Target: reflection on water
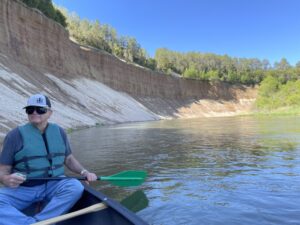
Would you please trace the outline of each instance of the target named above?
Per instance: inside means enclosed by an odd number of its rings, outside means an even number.
[[[299,180],[300,166],[300,118],[264,118],[239,117],[235,118],[210,118],[183,120],[162,121],[146,123],[125,124],[114,126],[93,128],[72,133],[70,137],[75,154],[86,167],[100,175],[110,175],[123,170],[147,170],[149,176],[146,182],[138,188],[143,189],[150,201],[149,207],[138,213],[143,218],[151,224],[160,225],[185,224],[228,224],[232,225],[251,224],[300,224],[300,184]],[[137,188],[123,188],[113,187],[105,183],[92,183],[95,188],[117,199],[123,198]]]

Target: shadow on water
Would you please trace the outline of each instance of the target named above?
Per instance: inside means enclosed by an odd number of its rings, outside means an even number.
[[[300,211],[298,207],[300,201],[299,182],[294,182],[299,178],[300,160],[299,152],[300,118],[268,118],[236,117],[234,118],[209,118],[182,120],[160,121],[145,123],[126,124],[114,126],[93,128],[72,133],[71,141],[75,154],[85,166],[101,175],[110,175],[123,170],[147,170],[149,176],[146,182],[139,188],[144,190],[150,200],[150,206],[138,214],[151,224],[232,224],[297,224],[300,220]],[[113,187],[104,183],[93,183],[94,187],[119,200],[129,194],[134,189]]]

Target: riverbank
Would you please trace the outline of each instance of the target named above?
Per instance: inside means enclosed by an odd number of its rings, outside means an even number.
[[[9,130],[27,121],[23,108],[29,96],[36,93],[42,93],[48,95],[51,100],[54,112],[50,122],[58,123],[66,129],[95,126],[99,124],[109,124],[167,119],[230,116],[234,116],[250,111],[258,93],[256,87],[250,87],[242,85],[232,85],[227,83],[200,81],[188,79],[182,79],[164,74],[127,63],[107,53],[84,46],[79,45],[70,40],[68,33],[63,27],[51,20],[38,11],[27,7],[17,0],[0,0],[0,139],[2,139]]]

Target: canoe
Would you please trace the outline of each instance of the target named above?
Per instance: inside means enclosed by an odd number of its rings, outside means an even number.
[[[108,207],[99,211],[81,215],[55,224],[59,225],[119,225],[149,225],[135,214],[117,202],[102,193],[95,190],[89,186],[85,185],[85,189],[83,194],[81,198],[74,206],[69,212],[73,212],[90,206],[99,203],[105,203]],[[37,211],[33,208],[26,210],[26,214],[32,214],[33,211]]]

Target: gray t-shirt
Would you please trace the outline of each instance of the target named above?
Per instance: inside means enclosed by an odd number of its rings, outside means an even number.
[[[6,136],[3,143],[3,147],[2,151],[0,155],[0,164],[6,165],[10,165],[12,166],[14,162],[14,157],[15,153],[21,150],[23,146],[23,140],[20,132],[18,128],[14,128],[16,129],[11,130]],[[66,157],[72,153],[68,139],[66,134],[63,128],[59,127],[60,131],[66,147],[66,151],[65,155]]]

